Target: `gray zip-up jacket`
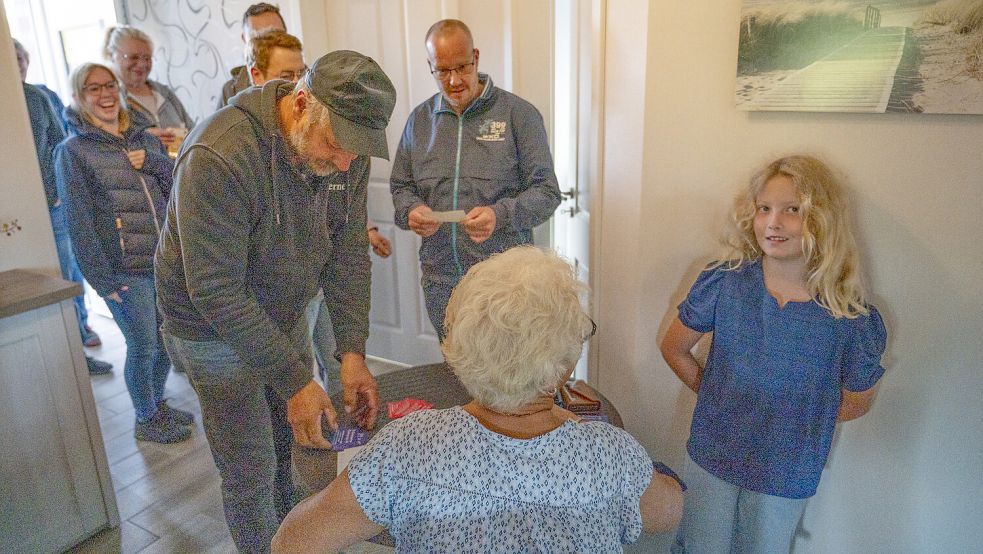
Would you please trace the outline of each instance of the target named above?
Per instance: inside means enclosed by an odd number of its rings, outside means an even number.
[[[173,127],[184,127],[189,130],[194,126],[194,122],[172,89],[161,83],[148,79],[148,83],[152,91],[159,96],[158,101],[160,102],[155,113],[140,102],[138,98],[131,94],[126,95],[127,104],[131,110],[138,112],[148,120],[151,126],[164,128]]]
[[[391,182],[396,225],[408,230],[408,213],[423,203],[435,211],[460,210],[467,212],[476,206],[491,206],[496,216],[496,231],[484,242],[476,245],[458,224],[443,224],[435,234],[423,239],[419,254],[424,280],[453,285],[473,265],[496,253],[518,245],[532,243],[532,228],[548,220],[559,204],[561,199],[542,116],[532,104],[495,86],[487,74],[478,74],[484,90],[459,117],[446,103],[440,92],[416,108],[409,117],[393,162]]]
[[[311,175],[300,164],[282,133],[277,113],[277,101],[293,91],[293,84],[275,80],[236,96],[227,106],[197,126],[184,143],[175,168],[175,183],[155,261],[158,301],[164,317],[164,331],[179,337],[196,341],[218,340],[232,346],[248,369],[276,376],[272,383],[283,398],[289,398],[312,379],[304,332],[298,334],[307,302],[323,287],[340,352],[364,352],[369,325],[370,263],[365,223],[369,158],[358,157],[347,172],[324,178]]]

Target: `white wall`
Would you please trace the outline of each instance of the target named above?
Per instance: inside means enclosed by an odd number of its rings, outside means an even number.
[[[230,70],[244,63],[244,46],[241,40],[241,20],[245,9],[255,2],[251,0],[205,0],[193,3],[181,0],[117,0],[121,6],[120,20],[139,28],[151,36],[154,41],[154,66],[150,77],[171,87],[193,119],[199,121],[215,112],[222,85],[230,78]],[[273,2],[279,6],[289,32],[300,37],[297,0]],[[307,61],[317,59],[308,52]]]
[[[796,552],[969,552],[983,544],[983,472],[978,468],[983,450],[983,340],[983,288],[978,279],[983,270],[983,155],[983,116],[878,115],[747,113],[733,108],[740,0],[619,0],[608,2],[604,210],[600,241],[599,309],[600,387],[621,408],[628,427],[657,456],[681,467],[695,397],[679,383],[659,355],[658,342],[702,263],[713,255],[732,194],[755,168],[781,154],[802,151],[818,153],[851,177],[855,213],[876,302],[885,315],[890,337],[885,363],[888,369],[871,413],[841,427],[817,495],[808,504]]]
[[[3,131],[0,135],[0,224],[17,220],[22,229],[10,236],[0,233],[0,271],[18,268],[31,269],[60,277],[60,272],[50,220],[48,213],[25,101],[5,12],[0,4],[0,74],[8,78],[0,79],[0,119],[3,123]]]

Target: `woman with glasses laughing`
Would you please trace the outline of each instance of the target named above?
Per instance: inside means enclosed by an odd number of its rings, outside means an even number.
[[[73,103],[64,111],[72,136],[58,145],[55,152],[55,171],[59,197],[65,202],[68,227],[73,250],[84,277],[106,302],[126,341],[125,382],[135,410],[135,439],[162,443],[180,442],[191,436],[192,413],[169,407],[163,397],[170,362],[160,338],[154,285],[153,258],[170,189],[173,164],[158,139],[145,131],[147,125],[134,122],[123,108],[119,83],[109,67],[87,62],[72,72]]]

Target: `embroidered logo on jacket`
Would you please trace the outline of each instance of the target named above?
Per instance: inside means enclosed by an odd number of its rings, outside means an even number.
[[[345,191],[346,189],[346,184],[344,183],[329,183],[328,186],[328,190],[331,191]]]
[[[506,128],[506,121],[500,121],[484,120],[479,127],[477,140],[486,141],[504,141],[505,139],[504,135]]]

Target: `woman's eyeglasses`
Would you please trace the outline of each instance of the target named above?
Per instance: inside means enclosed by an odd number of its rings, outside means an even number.
[[[124,60],[137,62],[139,61],[152,62],[152,56],[145,54],[134,54],[116,53]]]
[[[595,322],[592,318],[589,318],[592,326],[590,333],[583,339],[583,342],[585,342],[594,336],[595,336],[597,330],[597,326]]]
[[[110,82],[99,84],[94,83],[83,86],[84,93],[90,95],[98,95],[104,89],[111,93],[117,93],[120,87],[116,81],[110,81]]]

